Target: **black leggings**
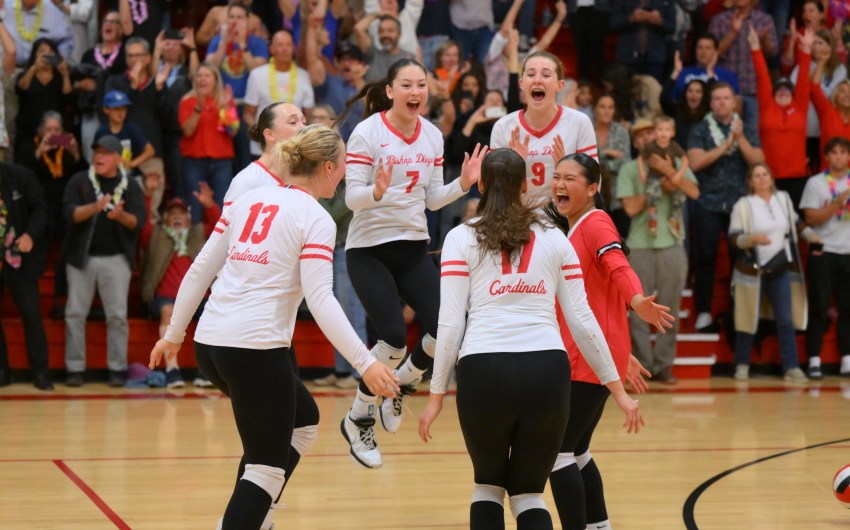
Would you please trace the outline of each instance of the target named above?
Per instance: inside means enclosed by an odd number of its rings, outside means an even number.
[[[374,327],[378,339],[397,349],[405,348],[407,341],[407,328],[399,300],[403,300],[414,310],[427,333],[436,339],[440,297],[440,282],[439,271],[427,253],[427,241],[410,241],[403,240],[390,242],[372,247],[350,249],[346,251],[347,268],[352,285]],[[424,370],[433,367],[433,358],[424,352],[420,341],[411,354],[411,361],[415,367]],[[359,390],[371,395],[362,381]]]
[[[195,352],[198,365],[206,377],[230,398],[243,449],[236,486],[224,516],[223,528],[259,528],[272,502],[267,493],[251,482],[239,480],[243,473],[245,464],[256,464],[285,469],[287,482],[300,457],[291,447],[294,427],[318,424],[318,409],[312,397],[295,374],[292,361],[287,348],[260,350],[215,346],[195,342]]]
[[[601,475],[595,463],[591,460],[581,470],[577,464],[570,465],[553,473],[550,479],[554,498],[561,522],[563,530],[585,529],[588,523],[602,522],[608,519],[605,503]],[[604,385],[573,381],[570,394],[570,413],[560,450],[561,453],[572,453],[578,457],[588,452],[593,433],[602,416],[610,392]]]
[[[567,423],[570,401],[570,369],[568,357],[562,349],[534,352],[473,354],[461,358],[457,366],[457,405],[459,419],[465,442],[473,464],[475,484],[504,487],[510,496],[529,493],[542,493],[555,461]]]

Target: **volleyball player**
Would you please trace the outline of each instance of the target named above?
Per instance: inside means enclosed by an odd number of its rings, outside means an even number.
[[[230,397],[244,452],[244,470],[224,514],[221,528],[244,530],[270,527],[269,510],[272,501],[277,498],[292,470],[292,445],[299,453],[314,442],[317,432],[293,432],[297,409],[306,403],[296,394],[297,378],[287,354],[295,322],[297,308],[304,296],[313,315],[326,336],[363,376],[363,383],[374,393],[391,397],[397,389],[392,371],[375,361],[347,321],[332,292],[332,256],[336,225],[315,199],[332,196],[345,172],[345,149],[339,134],[322,125],[310,126],[279,147],[281,161],[288,171],[288,185],[260,187],[239,197],[224,214],[181,285],[168,331],[151,352],[151,368],[166,354],[172,358],[180,348],[188,322],[216,274],[220,272],[195,333],[195,351],[199,366],[214,384]]]
[[[596,208],[595,201],[599,197],[600,167],[596,160],[584,154],[571,154],[561,159],[556,165],[551,188],[554,202],[548,213],[567,234],[581,265],[574,270],[584,278],[589,306],[597,318],[621,379],[629,380],[638,391],[646,387],[639,371],[649,375],[631,354],[627,308],[664,333],[674,320],[669,308],[655,303],[655,296],[644,296],[639,279],[628,263],[620,237],[610,217],[603,211]],[[601,384],[588,360],[583,357],[570,329],[559,315],[560,328],[570,359],[572,377],[569,419],[550,479],[553,495],[564,530],[610,529],[604,498],[601,475],[588,448],[595,428],[601,417],[610,390]]]
[[[406,355],[407,330],[400,300],[404,300],[417,314],[427,333],[396,372],[402,392],[396,399],[384,401],[379,409],[382,426],[389,432],[397,432],[403,416],[405,396],[414,391],[424,372],[432,366],[439,307],[439,273],[427,253],[428,233],[424,208],[435,211],[461,197],[477,180],[477,173],[466,172],[448,185],[443,181],[443,138],[440,130],[419,116],[428,99],[427,75],[423,66],[414,60],[404,59],[391,64],[386,79],[366,86],[351,99],[341,122],[353,103],[365,96],[367,117],[355,127],[348,141],[346,188],[346,204],[353,212],[346,244],[347,266],[352,285],[375,329],[378,341],[371,351],[376,358],[395,369]],[[349,452],[355,461],[366,467],[377,468],[383,464],[374,433],[376,397],[361,384],[351,409],[342,420],[341,431],[351,447]],[[476,147],[473,158],[482,157],[487,150]],[[378,177],[389,175],[389,184]]]
[[[560,447],[570,407],[570,365],[558,327],[555,306],[556,298],[584,356],[613,394],[626,416],[626,428],[636,431],[643,422],[637,403],[626,394],[597,321],[588,306],[578,257],[563,232],[540,220],[533,205],[524,204],[522,196],[528,189],[523,158],[509,148],[489,152],[482,165],[480,187],[482,194],[476,217],[449,232],[442,251],[441,298],[436,355],[429,402],[420,416],[419,433],[424,442],[430,438],[430,426],[440,411],[452,370],[456,367],[458,415],[465,442],[473,463],[475,480],[470,511],[471,529],[504,529],[503,499],[506,492],[519,530],[553,528],[542,494]]]
[[[224,199],[225,208],[243,194],[258,187],[277,184],[285,182],[284,169],[280,167],[275,154],[275,149],[281,143],[292,137],[306,126],[306,118],[299,108],[291,103],[271,103],[263,108],[255,124],[249,129],[248,134],[251,140],[259,143],[263,153],[258,160],[254,161],[237,174],[231,182]]]
[[[576,110],[560,105],[556,101],[557,95],[565,85],[563,65],[557,57],[547,51],[533,52],[524,60],[519,82],[526,99],[527,107],[502,117],[495,123],[491,135],[490,148],[513,147],[511,143],[524,145],[526,153],[520,153],[526,161],[529,184],[527,197],[533,201],[544,201],[548,199],[555,162],[552,156],[558,142],[565,153],[584,153],[597,159],[597,140],[591,120],[584,114]]]

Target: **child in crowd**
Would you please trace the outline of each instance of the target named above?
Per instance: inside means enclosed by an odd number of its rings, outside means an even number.
[[[105,94],[103,104],[103,110],[107,117],[107,122],[98,128],[94,137],[95,142],[104,135],[111,134],[115,136],[121,141],[123,166],[132,175],[138,175],[137,168],[143,163],[154,156],[155,152],[153,146],[135,124],[126,120],[128,107],[133,104],[124,92],[113,89]]]
[[[188,205],[179,198],[171,198],[165,206],[161,223],[154,225],[148,222],[141,234],[141,247],[145,250],[142,267],[141,293],[143,301],[150,305],[153,316],[160,321],[159,336],[163,336],[171,318],[178,289],[185,275],[221,216],[221,210],[214,200],[212,189],[203,181],[199,184],[200,190],[193,192],[198,201],[204,206],[204,223],[191,224]],[[184,383],[176,358],[170,359],[166,357],[166,386],[170,388],[183,387]],[[146,203],[150,209],[150,199],[159,183],[161,176],[148,172],[145,183]],[[194,386],[207,387],[212,386],[199,370]]]
[[[664,177],[647,166],[652,155],[668,159],[678,167],[676,177],[683,177],[688,168],[688,159],[684,150],[674,139],[676,133],[675,122],[673,118],[662,115],[654,119],[655,140],[642,149],[638,158],[638,165],[641,180],[645,186],[649,216],[649,228],[653,238],[657,233],[657,207],[665,192],[662,185]],[[684,236],[684,223],[682,215],[682,207],[685,201],[685,195],[677,189],[672,192],[672,201],[670,215],[667,221],[672,233],[681,240]]]
[[[576,109],[586,115],[592,120],[593,118],[593,111],[594,97],[592,83],[586,79],[578,81],[577,85],[576,102]]]

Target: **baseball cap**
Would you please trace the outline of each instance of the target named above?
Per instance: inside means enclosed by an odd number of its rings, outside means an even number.
[[[794,84],[790,79],[786,77],[781,77],[783,78],[778,79],[774,85],[773,90],[774,95],[780,88],[786,88],[792,92],[794,91]]]
[[[104,97],[103,103],[106,108],[118,108],[132,105],[132,103],[124,92],[117,90],[113,90],[106,93]]]
[[[631,136],[634,137],[640,132],[647,129],[653,129],[654,127],[653,122],[650,120],[645,118],[637,119],[631,129]]]
[[[335,57],[340,60],[346,57],[362,62],[366,61],[363,52],[356,46],[347,41],[342,41],[337,44],[337,47],[335,53]]]
[[[93,150],[94,150],[100,147],[112,152],[119,154],[121,154],[123,150],[120,140],[114,135],[104,135],[95,141],[91,146]]]
[[[164,211],[167,212],[173,208],[177,207],[182,209],[188,212],[189,211],[189,207],[185,201],[178,197],[172,197],[166,204]]]

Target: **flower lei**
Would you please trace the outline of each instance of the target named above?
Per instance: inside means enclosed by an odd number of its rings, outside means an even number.
[[[233,136],[239,131],[240,121],[236,107],[231,102],[231,106],[219,109],[219,119],[218,130],[221,132],[226,132],[232,136]]]
[[[243,51],[234,42],[230,42],[226,49],[227,60],[226,63],[227,67],[226,71],[234,76],[238,76],[242,73],[243,65]]]
[[[826,178],[830,192],[834,201],[837,201],[838,195],[836,181],[829,171],[826,171]],[[846,203],[836,215],[836,217],[839,221],[842,220],[850,219],[850,199],[849,197]],[[850,174],[849,173],[846,178],[849,187],[850,185]]]
[[[148,17],[148,8],[146,0],[129,0],[131,14],[133,20],[136,25],[139,25],[146,21]]]
[[[108,57],[104,57],[101,51],[101,46],[99,43],[94,49],[94,56],[97,63],[104,69],[108,69],[112,67],[116,60],[119,54],[121,47],[121,43],[119,42],[114,46],[113,50]]]
[[[64,147],[61,146],[55,149],[56,153],[53,160],[49,159],[48,152],[43,153],[42,157],[53,179],[58,179],[63,177],[63,159]],[[38,135],[33,139],[37,147],[40,143],[40,139]]]
[[[128,187],[129,181],[126,172],[123,167],[118,166],[121,177],[121,179],[119,183],[112,193],[112,201],[105,206],[104,211],[109,211],[114,210],[121,201],[124,193]],[[105,195],[96,176],[94,164],[89,168],[88,177],[93,187],[97,200],[99,200]]]
[[[290,63],[289,76],[289,99],[287,100],[281,98],[276,80],[277,78],[277,74],[274,57],[270,58],[268,63],[269,87],[270,95],[272,102],[279,102],[294,103],[296,90],[297,74],[297,69],[294,63]]]
[[[163,226],[165,233],[174,241],[174,252],[176,252],[177,256],[188,256],[187,240],[188,236],[188,231],[184,229],[178,232],[174,231],[171,227]]]
[[[42,2],[37,3],[36,19],[32,27],[28,30],[24,27],[22,0],[16,0],[15,3],[16,27],[18,33],[22,39],[28,42],[34,41],[38,34],[42,24],[42,19],[44,7]]]
[[[716,145],[719,146],[726,142],[728,135],[724,134],[712,112],[708,112],[704,120],[708,123],[709,130],[712,138]],[[738,149],[738,143],[736,140],[724,154],[731,155]],[[730,125],[734,125],[735,122],[741,119],[737,113],[733,113]]]
[[[7,229],[7,225],[8,209],[1,197],[0,199],[0,241],[3,241],[5,237]]]

